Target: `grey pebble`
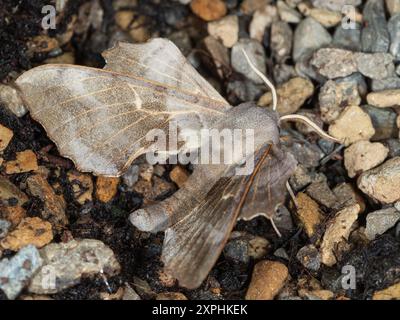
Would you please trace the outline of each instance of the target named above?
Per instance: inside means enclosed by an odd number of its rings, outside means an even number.
[[[281,21],[277,21],[272,23],[271,28],[271,35],[270,44],[273,55],[278,62],[283,60],[290,56],[292,49],[293,36],[293,32],[290,26],[287,22]]]
[[[391,228],[396,225],[396,224],[400,219],[400,212],[393,207],[380,210],[368,214],[366,220],[366,226],[365,233],[368,239],[373,240],[379,235],[384,233]]]
[[[391,42],[389,51],[394,57],[397,61],[400,60],[400,13],[393,16],[389,19],[388,26]]]
[[[337,26],[333,37],[333,41],[332,43],[335,47],[348,50],[355,51],[360,51],[362,50],[361,45],[361,27],[358,23],[356,29],[346,29],[342,27],[342,25]]]
[[[5,237],[6,236],[11,225],[11,223],[10,222],[6,220],[0,219],[0,239]]]
[[[250,259],[249,254],[249,245],[247,241],[243,239],[236,239],[229,241],[225,246],[223,250],[224,256],[229,260],[239,263],[247,264],[248,263]]]
[[[394,89],[399,89],[400,87],[400,78],[395,75],[394,75],[384,79],[373,79],[371,83],[371,87],[372,91],[378,91]]]
[[[304,267],[312,271],[317,271],[320,269],[321,263],[321,257],[318,249],[313,245],[308,245],[303,247],[298,251],[298,252],[296,256],[297,258]]]
[[[375,135],[370,139],[373,141],[378,141],[386,139],[398,137],[399,130],[398,130],[396,122],[397,117],[397,113],[390,108],[379,108],[368,105],[362,107],[364,111],[366,111],[370,117],[372,121],[373,125],[375,129]]]

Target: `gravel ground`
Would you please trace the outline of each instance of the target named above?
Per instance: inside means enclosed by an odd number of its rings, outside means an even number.
[[[264,299],[297,300],[400,299],[400,39],[400,0],[334,0],[330,1],[216,0],[108,0],[50,1],[57,8],[56,29],[42,29],[43,8],[49,1],[0,0],[0,299],[100,299],[107,300],[172,299]],[[138,158],[122,178],[105,178],[79,172],[71,161],[62,157],[42,127],[31,118],[13,85],[16,78],[26,70],[46,63],[68,63],[102,68],[105,63],[99,54],[119,41],[139,43],[154,37],[163,37],[172,40],[195,67],[233,106],[252,100],[263,108],[271,107],[273,97],[240,54],[244,48],[256,66],[271,79],[277,88],[279,114],[303,114],[342,143],[340,147],[320,137],[300,123],[282,125],[282,141],[285,148],[294,155],[299,164],[290,184],[296,195],[296,203],[289,198],[278,210],[275,222],[283,237],[278,237],[267,219],[260,217],[247,222],[239,221],[215,266],[199,289],[190,290],[180,287],[176,280],[164,272],[160,259],[164,235],[140,232],[127,221],[131,211],[167,198],[180,188],[192,171],[192,166],[160,165],[152,166]]]

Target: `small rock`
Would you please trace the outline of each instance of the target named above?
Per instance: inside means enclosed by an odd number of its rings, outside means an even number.
[[[397,114],[392,109],[388,108],[378,108],[366,105],[362,108],[367,112],[371,119],[376,132],[372,139],[374,141],[378,141],[398,137],[398,133],[399,131],[396,125],[396,120]]]
[[[255,259],[259,259],[266,255],[270,247],[270,244],[268,240],[262,237],[257,236],[253,236],[248,242],[249,246],[248,250],[248,254],[251,258]]]
[[[75,64],[75,58],[74,53],[70,52],[66,52],[59,56],[51,58],[46,59],[44,62],[44,63],[49,64]]]
[[[310,239],[314,235],[323,218],[320,211],[318,204],[311,198],[304,193],[300,193],[296,196],[297,206],[297,211],[296,209],[297,216],[307,235]]]
[[[394,14],[400,13],[400,1],[398,0],[386,0],[386,6],[391,16],[396,15]]]
[[[109,301],[112,300],[121,300],[124,294],[124,288],[120,287],[115,293],[106,292],[102,292],[98,295],[100,295],[100,299],[103,300]]]
[[[135,12],[131,10],[119,10],[121,11],[117,11],[115,15],[115,21],[118,26],[122,29],[124,30],[128,30],[134,18]]]
[[[219,77],[223,79],[227,77],[229,72],[230,60],[228,49],[219,41],[212,36],[208,36],[203,39],[203,45],[205,49],[210,55],[211,57],[204,55],[202,56],[202,60],[211,70],[215,70]]]
[[[308,299],[309,300],[330,300],[334,298],[334,294],[332,291],[326,290],[313,290],[309,291],[302,289],[298,291],[300,296]]]
[[[227,12],[227,8],[225,2],[221,0],[192,0],[190,5],[192,10],[194,14],[206,21],[212,21],[217,20],[225,16]]]
[[[28,289],[30,292],[38,294],[53,294],[70,287],[79,283],[82,276],[88,276],[100,273],[104,273],[108,275],[116,275],[120,270],[120,266],[114,255],[113,251],[102,242],[97,240],[89,239],[73,240],[66,243],[52,243],[40,250],[40,254],[43,260],[43,266],[33,278]],[[49,271],[54,279],[53,283],[44,280],[49,277]]]
[[[388,52],[390,42],[390,38],[388,30],[387,25],[385,14],[384,4],[383,0],[368,0],[364,7],[363,14],[364,26],[362,30],[361,39],[363,52]]]
[[[279,258],[284,259],[288,261],[290,260],[290,258],[285,249],[283,248],[279,248],[274,252],[274,256],[278,257]]]
[[[274,298],[279,292],[283,287],[288,277],[288,270],[286,266],[280,262],[270,261],[265,260],[257,263],[254,268],[251,281],[245,299],[248,300],[273,300]]]
[[[33,37],[28,43],[28,51],[30,54],[35,53],[48,53],[58,48],[59,48],[59,44],[56,38],[52,38],[46,35],[40,35]]]
[[[8,233],[9,230],[11,226],[11,224],[10,222],[6,220],[0,219],[0,239],[4,238]]]
[[[16,89],[8,85],[0,84],[0,104],[4,106],[14,114],[18,117],[21,117],[25,115],[28,111],[25,107],[23,102],[18,93]]]
[[[331,123],[338,118],[340,114],[344,108],[350,105],[359,105],[361,102],[361,98],[359,94],[357,83],[353,82],[347,81],[340,82],[329,80],[323,86],[320,91],[319,96],[319,100],[321,115],[322,120],[326,123]]]
[[[352,205],[357,204],[360,206],[360,213],[364,212],[366,207],[365,203],[363,199],[350,183],[341,183],[334,188],[333,191],[335,195],[338,200],[338,207],[347,207]]]
[[[371,85],[372,92],[373,91],[378,91],[394,89],[400,89],[400,77],[398,77],[394,75],[392,75],[387,78],[383,79],[373,79]]]
[[[373,300],[400,300],[400,283],[397,283],[385,289],[378,291],[374,292],[372,299]]]
[[[366,226],[365,233],[366,237],[370,240],[374,240],[378,236],[384,234],[388,230],[395,226],[400,219],[400,212],[396,210],[396,208],[391,207],[385,209],[379,210],[368,214],[366,220]]]
[[[40,248],[51,242],[53,238],[52,226],[49,222],[41,220],[40,218],[35,217],[33,218],[24,218],[15,230],[11,232],[0,242],[0,246],[4,249],[8,249],[13,251],[17,251],[26,246],[30,244]]]
[[[294,156],[298,163],[308,168],[311,168],[319,166],[320,160],[324,157],[324,153],[322,151],[315,143],[311,143],[302,137],[300,136],[296,137],[286,136],[287,138],[282,144],[284,148]]]
[[[6,174],[13,174],[39,170],[38,169],[38,165],[37,160],[35,153],[31,150],[25,150],[27,151],[17,152],[16,155],[16,160],[11,161],[7,162],[5,166],[5,170]]]
[[[329,10],[341,12],[343,10],[343,6],[348,5],[354,6],[355,7],[361,4],[363,0],[328,0],[330,1],[322,0],[312,0],[311,2],[314,7],[319,8],[327,9]]]
[[[343,144],[347,146],[355,142],[362,140],[368,140],[375,135],[375,131],[371,119],[367,113],[363,111],[360,107],[356,106],[349,106],[342,112],[338,118],[330,125],[329,130],[329,134],[338,139],[342,141]]]
[[[134,42],[138,42],[140,43],[145,42],[151,38],[151,34],[149,29],[147,27],[149,23],[149,22],[146,16],[140,15],[135,18],[131,24],[129,30],[129,34]]]
[[[4,126],[0,124],[0,152],[4,151],[7,147],[13,137],[13,131]]]
[[[303,56],[295,65],[295,70],[298,76],[311,79],[321,84],[321,85],[325,83],[327,79],[319,73],[317,69],[311,64],[313,53],[314,52],[312,52],[307,55]]]
[[[96,182],[96,198],[100,200],[102,202],[106,203],[112,200],[115,196],[118,190],[118,187],[120,179],[118,178],[108,177],[104,177],[98,176]]]
[[[398,139],[389,139],[385,141],[384,142],[384,143],[389,150],[389,158],[393,158],[399,156],[400,156],[400,140]]]
[[[234,70],[246,76],[250,80],[257,84],[262,84],[263,80],[255,73],[248,63],[242,51],[243,50],[246,52],[250,59],[258,70],[265,74],[266,72],[266,59],[264,50],[262,46],[258,41],[250,39],[241,39],[232,47],[231,58],[232,66]]]
[[[227,259],[237,263],[241,263],[246,264],[248,263],[250,259],[249,254],[249,246],[247,241],[243,239],[235,239],[230,241],[225,245],[225,246],[223,251],[224,255]]]
[[[302,15],[296,10],[290,7],[283,1],[282,0],[278,0],[277,3],[277,7],[279,15],[282,21],[284,21],[290,23],[298,23],[302,20]]]
[[[189,173],[183,168],[180,166],[176,166],[170,173],[170,177],[173,182],[177,184],[179,188],[181,188],[189,177]]]
[[[26,216],[26,212],[25,209],[17,205],[18,206],[1,206],[0,204],[0,213],[1,211],[0,217],[8,221],[12,224],[12,228],[14,228],[18,226],[22,220]]]
[[[344,26],[340,25],[336,28],[333,38],[333,40],[332,44],[337,48],[353,51],[360,51],[362,50],[361,45],[361,26],[357,25],[355,29],[347,29],[342,27]]]
[[[65,212],[66,206],[65,200],[62,195],[56,195],[53,189],[48,182],[42,175],[37,174],[29,177],[26,182],[29,190],[32,195],[39,198],[44,202],[44,206],[41,212],[42,217],[47,220],[53,225],[56,230],[60,230],[69,223],[68,219]]]
[[[362,174],[358,180],[358,185],[359,189],[372,198],[378,201],[386,204],[390,204],[400,200],[400,157],[396,157],[386,161],[380,166],[374,169],[367,171]]]
[[[388,28],[390,36],[391,42],[390,46],[389,51],[395,58],[396,60],[400,60],[400,13],[397,14],[391,17],[388,23]]]
[[[317,249],[314,245],[309,245],[301,248],[298,252],[296,256],[297,258],[305,268],[310,270],[313,271],[318,271],[320,267],[321,263],[321,258],[319,253]]]
[[[15,200],[17,205],[21,206],[27,202],[29,200],[28,197],[13,184],[7,179],[1,176],[0,177],[0,200],[4,205],[11,204],[9,205],[14,204]]]
[[[158,271],[158,278],[161,285],[165,287],[172,287],[176,284],[177,280],[177,279],[172,276],[168,273],[164,271]]]
[[[380,143],[372,143],[368,141],[358,141],[346,149],[344,153],[344,164],[347,170],[349,177],[352,178],[358,175],[383,163],[389,153],[389,149]]]
[[[242,80],[237,80],[229,81],[227,85],[226,92],[227,90],[228,101],[232,101],[232,104],[237,104],[243,102],[256,101],[262,95],[265,90],[265,88],[258,85],[247,79]]]
[[[317,21],[323,26],[327,28],[329,28],[333,27],[337,25],[342,21],[342,17],[341,13],[333,11],[327,9],[317,8],[310,8],[307,4],[303,3],[302,3],[298,5],[298,7],[299,11],[305,15],[313,18]]]
[[[353,224],[357,219],[360,211],[360,207],[357,203],[338,212],[333,219],[330,220],[324,235],[321,247],[321,262],[328,266],[332,266],[337,263],[335,253],[338,243],[344,240],[347,240],[350,234]]]
[[[136,182],[138,181],[139,177],[139,166],[137,165],[131,165],[129,168],[122,177],[123,183],[130,189],[132,189]]]
[[[375,92],[372,92],[367,95],[367,102],[371,105],[381,108],[392,107],[400,105],[400,89],[394,89],[392,90],[387,90]]]
[[[23,248],[14,256],[10,259],[4,259],[0,261],[0,289],[6,294],[7,298],[11,300],[15,299],[29,282],[32,277],[42,264],[42,260],[35,246],[30,245]]]
[[[326,178],[318,181],[314,181],[306,190],[307,194],[315,200],[320,204],[328,208],[334,208],[337,204],[338,202],[336,197],[328,185]]]
[[[281,115],[292,114],[296,112],[305,102],[309,98],[313,95],[314,91],[314,86],[310,80],[299,77],[297,77],[290,80],[286,83],[281,86],[277,89],[278,101],[277,110]],[[268,92],[262,96],[258,102],[258,106],[268,106],[272,104],[272,92]]]
[[[228,48],[232,48],[238,40],[239,32],[239,18],[235,15],[230,15],[225,17],[220,20],[211,22],[208,23],[208,33],[215,38],[222,41],[223,45]]]
[[[146,280],[141,279],[135,276],[133,278],[133,282],[134,288],[138,293],[141,297],[152,298],[156,295]]]
[[[323,48],[314,53],[314,55],[311,61],[311,64],[318,69],[318,72],[325,77],[329,79],[333,79],[341,77],[346,77],[358,71],[357,66],[355,58],[353,52],[347,50],[332,48]]]
[[[295,68],[291,65],[285,64],[281,63],[283,64],[275,64],[273,67],[273,77],[275,81],[275,82],[278,86],[283,84],[288,81],[292,78],[294,78],[299,75],[297,74]]]
[[[181,30],[174,32],[169,35],[168,38],[170,40],[177,46],[184,56],[188,56],[191,53],[192,49],[192,44],[191,39],[189,33],[185,30]]]
[[[188,300],[186,296],[183,294],[179,292],[165,292],[157,294],[156,299],[157,300]]]
[[[140,296],[138,295],[134,289],[129,286],[129,284],[126,284],[125,287],[124,294],[122,298],[122,300],[130,300],[128,301],[137,300],[141,300]]]
[[[256,10],[250,23],[249,28],[249,33],[251,38],[256,40],[261,43],[263,41],[266,28],[268,28],[274,22],[278,20],[278,15],[276,7],[271,5],[268,5]]]
[[[91,176],[87,174],[83,174],[76,171],[71,171],[67,173],[68,181],[72,184],[72,189],[75,198],[78,203],[82,205],[87,202],[91,202],[92,200],[93,188],[94,190],[93,182]]]
[[[156,176],[152,176],[152,181],[147,181],[143,179],[139,180],[134,186],[132,190],[143,195],[145,203],[146,204],[149,202],[154,201],[160,198],[160,197],[164,197],[174,191],[176,188],[173,183],[164,180]]]
[[[289,24],[283,21],[278,21],[273,23],[272,22],[271,31],[271,37],[270,44],[272,52],[277,61],[283,61],[290,56],[292,49],[293,32]]]
[[[308,55],[314,51],[322,47],[327,46],[332,42],[332,38],[328,31],[319,23],[315,19],[308,17],[300,22],[295,31],[294,37],[293,52],[293,59],[297,62],[303,57]]]
[[[393,61],[393,57],[391,54],[385,53],[366,54],[360,53],[355,55],[358,71],[368,78],[375,79],[384,79],[393,76],[395,68]]]
[[[313,174],[315,173],[309,171],[305,165],[299,164],[296,169],[294,173],[290,179],[290,183],[294,191],[300,191],[303,189],[313,181],[316,179],[316,174]]]
[[[251,15],[254,11],[258,10],[264,7],[270,3],[271,3],[271,0],[245,0],[241,3],[240,7],[240,11],[247,15]]]

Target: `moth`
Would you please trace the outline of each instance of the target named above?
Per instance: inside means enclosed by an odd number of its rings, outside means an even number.
[[[196,71],[172,42],[157,37],[144,44],[119,43],[102,54],[107,63],[103,69],[72,65],[43,65],[27,71],[15,81],[23,100],[30,112],[32,118],[40,123],[57,146],[60,154],[71,159],[80,171],[105,176],[121,176],[137,157],[152,151],[152,144],[145,139],[146,133],[153,129],[162,130],[167,136],[170,121],[174,120],[181,135],[188,131],[196,133],[205,128],[221,130],[225,128],[244,130],[250,128],[254,130],[254,168],[249,175],[235,175],[235,169],[244,164],[239,161],[229,164],[197,164],[188,180],[176,193],[164,201],[135,211],[130,214],[130,222],[141,230],[151,232],[165,231],[162,259],[167,272],[180,281],[180,285],[192,289],[200,285],[216,262],[237,220],[242,219],[247,220],[262,215],[273,221],[276,207],[285,201],[286,193],[285,187],[297,164],[293,156],[280,147],[280,120],[301,120],[313,126],[306,118],[296,115],[279,118],[276,108],[276,92],[266,77],[256,69],[245,52],[243,56],[272,90],[274,99],[274,110],[259,107],[252,103],[246,103],[233,107],[205,80]],[[335,140],[313,125],[326,138]],[[186,147],[184,142],[180,151],[184,152]],[[222,146],[218,152],[224,151]]]

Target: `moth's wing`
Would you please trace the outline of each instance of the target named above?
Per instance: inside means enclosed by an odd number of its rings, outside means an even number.
[[[201,284],[217,260],[222,250],[237,219],[237,210],[242,193],[245,186],[245,177],[223,177],[213,187],[206,198],[184,218],[171,227],[166,230],[165,234],[162,258],[166,270],[174,277],[178,279],[181,286],[191,289],[196,288]]]
[[[189,93],[209,98],[220,102],[226,104],[225,100],[221,96],[193,67],[182,54],[175,44],[169,40],[161,38],[154,38],[143,44],[134,44],[122,42],[118,42],[114,48],[105,51],[102,55],[105,59],[107,64],[104,69],[121,73],[135,77],[140,77],[175,88],[177,87]]]
[[[32,117],[43,125],[51,139],[56,143],[61,154],[73,160],[79,170],[105,176],[120,176],[134,159],[147,152],[153,143],[146,136],[152,129],[159,129],[168,137],[170,120],[176,119],[179,132],[184,138],[186,132],[196,133],[202,128],[207,127],[230,108],[226,101],[209,97],[215,92],[208,87],[203,90],[213,92],[208,95],[189,92],[179,84],[171,86],[167,76],[159,82],[136,75],[130,69],[127,75],[113,71],[68,65],[45,65],[27,71],[17,79],[16,83]],[[201,77],[193,68],[186,76],[200,81]]]
[[[255,178],[251,188],[247,196],[239,218],[245,220],[250,220],[261,215],[270,218],[274,216],[276,209],[279,205],[284,203],[286,194],[286,183],[293,174],[298,163],[292,155],[276,146],[274,146],[271,150],[261,167],[259,172]]]

